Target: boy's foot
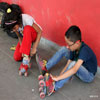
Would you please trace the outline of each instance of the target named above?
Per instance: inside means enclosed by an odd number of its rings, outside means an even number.
[[[56,91],[54,90],[55,88],[55,83],[52,79],[49,73],[46,73],[45,76],[45,80],[46,78],[45,83],[46,81],[47,94],[49,96]]]
[[[39,69],[42,75],[44,76],[47,71],[46,67],[47,61],[46,60],[42,60],[40,56],[37,54],[36,55],[36,61],[39,67]]]
[[[56,91],[54,90],[55,88],[55,83],[52,79],[49,73],[46,73],[45,76],[40,75],[38,78],[39,82],[40,89],[39,87],[40,96],[42,99],[45,98],[46,95],[49,96]]]

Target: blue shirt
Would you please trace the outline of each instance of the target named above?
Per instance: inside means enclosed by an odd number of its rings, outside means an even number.
[[[78,54],[77,55],[76,51],[70,52],[70,59],[76,61],[79,59],[82,59],[83,60],[83,64],[82,64],[87,70],[95,75],[95,74],[97,71],[97,60],[95,55],[91,48],[83,42],[82,43]]]

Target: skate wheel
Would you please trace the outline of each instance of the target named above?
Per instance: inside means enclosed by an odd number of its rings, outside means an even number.
[[[43,79],[44,78],[43,75],[39,75],[38,79],[39,81]]]
[[[22,72],[20,71],[19,70],[19,75],[22,76]]]
[[[39,86],[42,87],[46,84],[45,83],[42,79],[39,83]]]
[[[26,73],[25,71],[24,76],[27,77],[28,75],[27,71]]]
[[[42,92],[43,88],[41,86],[39,89],[39,92]]]
[[[45,98],[45,93],[43,92],[40,93],[40,98],[43,99]]]

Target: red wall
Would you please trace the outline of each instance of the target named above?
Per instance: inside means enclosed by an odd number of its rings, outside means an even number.
[[[100,36],[100,16],[100,0],[0,0],[4,2],[5,1],[9,3],[15,3],[19,4],[22,8],[24,12],[24,13],[28,13],[28,14],[32,15],[37,22],[38,23],[42,26],[43,30],[43,37],[47,38],[47,39],[57,43],[57,44],[61,45],[65,45],[64,36],[65,32],[68,28],[69,26],[74,24],[79,26],[82,32],[83,40],[84,41],[92,48],[96,55],[98,60],[98,64],[100,67],[100,52],[99,54],[100,46],[100,40],[99,42]]]

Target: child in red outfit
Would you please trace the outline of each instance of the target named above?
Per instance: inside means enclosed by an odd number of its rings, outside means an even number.
[[[10,31],[12,28],[12,31],[16,32],[16,33],[18,37],[19,41],[16,47],[16,49],[14,53],[14,58],[17,62],[18,61],[22,60],[22,63],[19,69],[19,74],[21,75],[27,73],[27,68],[28,68],[30,64],[29,65],[30,60],[30,56],[33,56],[36,52],[37,47],[39,43],[41,37],[42,31],[41,27],[38,25],[32,17],[26,14],[23,14],[19,16],[19,19],[17,19],[11,20],[7,22],[5,22],[6,27],[9,28],[10,28]],[[31,50],[31,46],[33,44],[32,48]],[[24,67],[24,72],[23,70]],[[26,74],[25,76],[27,76]]]
[[[23,33],[24,37],[23,35],[23,40],[21,44],[21,46],[19,42],[18,43],[16,47],[16,49],[14,55],[14,59],[17,61],[22,60],[22,54],[30,55],[30,51],[32,42],[36,42],[35,41],[37,37],[37,33],[34,28],[28,25],[27,24],[24,28]]]

